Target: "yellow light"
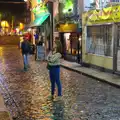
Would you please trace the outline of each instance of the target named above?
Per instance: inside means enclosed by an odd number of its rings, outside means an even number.
[[[24,24],[22,23],[19,24],[19,29],[22,30],[24,29]]]
[[[68,26],[68,23],[66,23],[65,26]]]
[[[19,32],[19,28],[16,28],[17,34]]]
[[[9,25],[7,21],[2,21],[1,24],[2,27],[9,27]]]

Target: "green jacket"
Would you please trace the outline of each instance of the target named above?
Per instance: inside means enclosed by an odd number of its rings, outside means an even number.
[[[60,65],[60,61],[61,55],[60,53],[56,53],[54,54],[48,55],[48,59],[47,57],[48,63],[51,67],[52,66]]]

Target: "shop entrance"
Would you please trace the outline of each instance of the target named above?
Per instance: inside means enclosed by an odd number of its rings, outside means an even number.
[[[82,42],[81,34],[79,33],[60,33],[60,37],[63,48],[63,53],[64,59],[68,60],[69,61],[74,62],[81,63],[82,58],[80,57],[82,56],[81,53],[82,55],[81,48],[81,40]]]

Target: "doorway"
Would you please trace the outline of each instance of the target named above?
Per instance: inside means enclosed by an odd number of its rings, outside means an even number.
[[[80,33],[60,33],[60,37],[62,45],[63,51],[63,53],[64,59],[69,61],[74,62],[81,63],[82,59],[82,54],[81,56],[82,52],[81,53],[82,48],[81,50],[82,46],[81,48],[82,42],[82,38]]]

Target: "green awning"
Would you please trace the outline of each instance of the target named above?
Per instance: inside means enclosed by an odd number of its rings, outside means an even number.
[[[49,16],[51,14],[46,14],[48,15],[44,15],[37,18],[36,19],[33,23],[30,24],[30,27],[34,27],[41,26],[44,22]]]

